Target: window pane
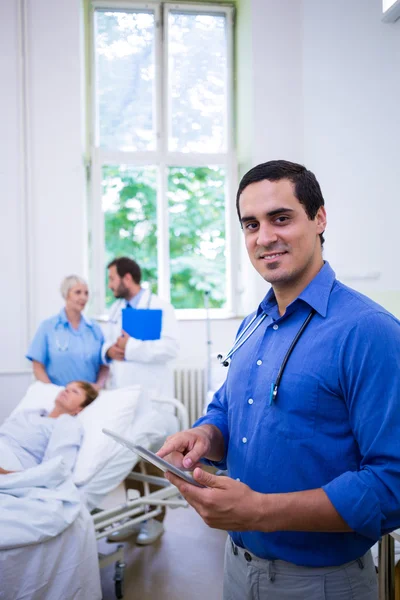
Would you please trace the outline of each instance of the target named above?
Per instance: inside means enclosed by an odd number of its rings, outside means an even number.
[[[173,151],[214,153],[226,151],[227,73],[226,17],[222,15],[186,14],[170,12],[168,20],[169,107],[170,111],[170,126],[169,149]]]
[[[222,308],[226,301],[225,217],[225,169],[206,167],[170,168],[168,175],[169,217],[170,231],[171,298],[174,308],[204,308],[204,291],[210,291],[209,305],[213,308]]]
[[[96,94],[97,131],[99,139],[97,143],[104,148],[134,151],[154,150],[156,142],[153,105],[155,60],[154,55],[155,21],[154,14],[143,12],[115,12],[96,10],[95,15]]]
[[[102,202],[105,230],[106,265],[115,257],[124,255],[133,258],[140,266],[142,270],[142,280],[149,282],[153,292],[157,293],[157,210],[156,191],[157,171],[156,167],[146,167],[134,168],[123,165],[118,166],[104,166],[102,174],[103,193]],[[114,299],[111,292],[107,289],[106,303],[108,307]]]

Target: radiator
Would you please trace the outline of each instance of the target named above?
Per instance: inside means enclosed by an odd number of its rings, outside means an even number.
[[[187,409],[189,417],[189,424],[192,425],[199,417],[203,415],[206,404],[207,385],[206,376],[206,369],[202,367],[179,367],[174,370],[174,379],[175,397],[182,402]]]

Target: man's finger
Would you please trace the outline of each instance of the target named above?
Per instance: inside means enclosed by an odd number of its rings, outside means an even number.
[[[165,458],[163,457],[168,455],[166,454],[170,454],[173,452],[179,452],[182,445],[180,442],[174,441],[165,442],[165,443],[159,450],[159,451],[155,453],[161,458]]]
[[[193,473],[193,478],[199,483],[207,487],[213,488],[217,488],[221,489],[225,487],[223,480],[223,478],[212,474],[204,470],[199,467],[196,467]]]

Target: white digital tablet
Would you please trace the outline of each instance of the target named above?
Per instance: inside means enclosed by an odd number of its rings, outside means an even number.
[[[164,472],[169,471],[182,479],[188,483],[201,488],[205,487],[197,482],[188,472],[182,470],[161,458],[152,452],[141,446],[133,444],[130,440],[103,427],[102,432],[111,437],[120,444],[125,446],[137,454],[143,459],[149,462]]]

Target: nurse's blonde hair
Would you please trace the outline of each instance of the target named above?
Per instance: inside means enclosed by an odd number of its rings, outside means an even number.
[[[61,294],[64,299],[67,299],[68,294],[71,288],[79,284],[83,284],[87,286],[87,282],[82,278],[76,275],[70,275],[66,277],[65,277],[62,282],[60,288]]]

